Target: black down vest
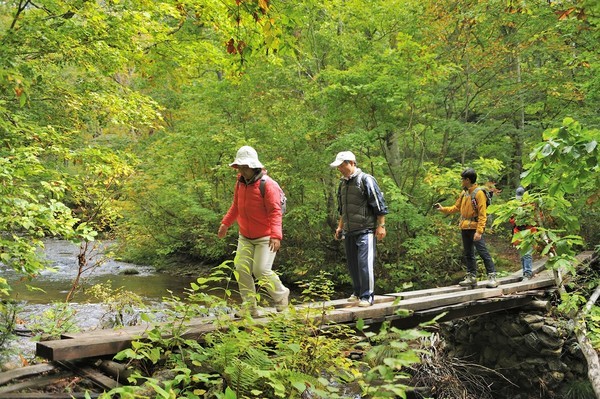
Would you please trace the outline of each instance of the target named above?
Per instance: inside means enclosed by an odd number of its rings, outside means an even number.
[[[367,175],[360,171],[357,175],[348,180],[344,179],[341,180],[338,192],[340,211],[342,218],[344,231],[350,233],[368,229],[374,229],[376,226],[376,217],[373,210],[368,203],[366,181]]]

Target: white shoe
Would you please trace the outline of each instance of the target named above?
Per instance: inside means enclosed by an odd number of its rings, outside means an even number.
[[[274,302],[275,307],[277,311],[277,312],[281,312],[285,310],[288,307],[289,303],[289,297],[290,291],[287,287],[286,290],[286,294],[279,300]]]
[[[353,294],[347,299],[347,303],[348,302],[352,303],[357,302],[359,301],[359,297],[357,295]]]
[[[372,306],[372,302],[369,300],[365,299],[361,299],[358,304],[359,307],[368,307]]]
[[[495,273],[492,273],[488,274],[488,282],[486,283],[486,287],[489,288],[495,288],[499,286],[499,282],[496,279],[496,275]]]

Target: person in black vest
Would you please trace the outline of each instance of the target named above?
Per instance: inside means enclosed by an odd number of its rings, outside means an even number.
[[[361,171],[357,166],[355,155],[349,151],[344,151],[337,154],[336,159],[329,165],[336,168],[342,175],[337,192],[339,219],[335,234],[337,240],[344,239],[348,270],[352,279],[353,293],[347,301],[357,303],[361,307],[367,307],[373,305],[375,280],[374,276],[374,264],[376,249],[376,240],[381,240],[386,236],[385,217],[388,211],[383,195],[374,177]]]

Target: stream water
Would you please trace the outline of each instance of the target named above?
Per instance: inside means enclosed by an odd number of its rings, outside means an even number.
[[[105,255],[107,244],[100,244],[87,254],[88,266],[95,266],[81,275],[85,286],[89,286],[110,281],[113,288],[123,287],[127,290],[136,293],[146,301],[151,302],[158,301],[170,291],[178,295],[182,293],[194,279],[193,277],[180,277],[156,273],[152,267],[127,263],[118,261]],[[43,256],[50,262],[51,268],[44,271],[32,281],[22,281],[21,277],[12,270],[0,264],[0,275],[7,279],[12,287],[11,298],[31,304],[45,304],[65,300],[78,271],[78,262],[79,246],[68,241],[51,239],[45,241]],[[74,301],[97,302],[92,298],[77,294]],[[28,285],[35,286],[41,290],[28,290]]]
[[[52,307],[54,303],[64,302],[77,274],[79,246],[67,241],[50,239],[45,241],[42,256],[47,259],[51,267],[38,275],[31,281],[25,280],[12,269],[0,263],[0,275],[8,281],[12,289],[9,298],[14,301],[18,310],[19,329],[26,330],[41,319],[41,315]],[[87,287],[97,284],[110,282],[110,286],[113,290],[121,287],[140,296],[144,305],[151,307],[160,307],[161,299],[171,293],[182,298],[186,290],[195,277],[180,277],[156,273],[152,267],[121,262],[106,256],[108,244],[100,244],[87,254],[88,266],[95,266],[82,274],[82,284]],[[81,331],[98,328],[107,314],[107,306],[95,297],[87,296],[82,292],[78,292],[70,303],[70,307],[75,312],[72,321]],[[30,358],[35,346],[28,337],[23,337],[15,343],[17,352],[26,358]]]

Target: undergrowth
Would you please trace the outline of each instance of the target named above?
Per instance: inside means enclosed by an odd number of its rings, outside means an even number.
[[[197,284],[192,284],[185,299],[172,296],[165,299],[166,310],[160,315],[144,315],[144,320],[153,326],[147,333],[147,339],[132,342],[132,347],[117,354],[116,360],[126,361],[133,373],[129,379],[130,385],[118,387],[104,394],[102,398],[224,398],[228,399],[249,398],[347,398],[367,395],[371,398],[406,397],[408,387],[402,383],[408,380],[407,367],[419,361],[418,353],[408,345],[408,341],[418,339],[427,334],[413,330],[406,332],[385,327],[378,333],[367,333],[361,320],[357,326],[362,336],[349,326],[327,324],[327,318],[333,308],[327,303],[333,293],[333,284],[324,273],[302,286],[302,306],[292,307],[281,313],[271,313],[261,319],[254,319],[248,316],[233,321],[231,313],[240,311],[239,306],[232,304],[230,282],[234,282],[234,273],[227,264],[222,264],[210,277],[198,279]],[[199,338],[187,333],[187,326],[213,323],[217,328]],[[217,281],[227,288],[209,292],[208,284]],[[356,352],[358,348],[364,351],[365,357],[355,359],[348,355]]]

